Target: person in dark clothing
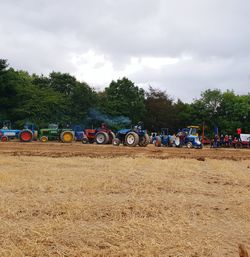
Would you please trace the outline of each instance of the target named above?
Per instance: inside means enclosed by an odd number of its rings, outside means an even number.
[[[220,146],[224,146],[224,136],[225,135],[221,134],[220,139]]]

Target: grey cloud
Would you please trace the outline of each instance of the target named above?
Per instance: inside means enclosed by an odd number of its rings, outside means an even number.
[[[14,0],[0,2],[0,50],[1,58],[7,58],[14,67],[20,69],[26,69],[30,72],[45,73],[55,70],[75,73],[75,68],[70,61],[71,53],[81,55],[92,49],[98,54],[103,54],[111,60],[115,70],[120,70],[130,62],[131,57],[180,57],[184,55],[189,55],[193,57],[192,61],[165,66],[158,70],[146,68],[131,75],[130,78],[141,84],[152,84],[157,87],[167,88],[172,95],[187,101],[191,101],[193,97],[198,97],[201,90],[211,87],[224,89],[228,88],[240,93],[249,93],[250,51],[250,35],[248,25],[250,21],[250,2],[246,0],[239,1],[233,0],[186,0],[160,0],[156,1],[150,0],[105,0],[101,1],[63,0],[59,1],[53,0]]]

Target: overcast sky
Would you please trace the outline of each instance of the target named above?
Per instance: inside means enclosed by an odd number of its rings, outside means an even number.
[[[12,67],[46,75],[52,71],[68,72],[97,89],[102,89],[113,80],[126,76],[140,86],[146,89],[149,85],[166,91],[176,99],[179,98],[188,103],[199,96],[201,91],[209,88],[232,89],[239,94],[247,94],[250,90],[250,0],[89,0],[0,0],[0,58],[7,58]]]

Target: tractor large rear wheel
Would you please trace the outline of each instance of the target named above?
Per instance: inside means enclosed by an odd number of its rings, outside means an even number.
[[[33,132],[30,130],[29,130],[25,129],[27,130],[22,130],[19,135],[19,138],[21,142],[31,142],[33,139]]]
[[[126,145],[132,147],[136,147],[134,146],[138,145],[139,141],[139,135],[137,133],[133,132],[129,132],[126,136],[125,139]]]
[[[150,143],[150,139],[148,135],[149,134],[145,134],[139,141],[139,146],[141,147],[145,147]]]
[[[109,135],[105,132],[101,131],[97,133],[95,137],[95,140],[97,144],[107,144],[109,141]]]
[[[65,131],[61,133],[60,138],[63,143],[72,143],[72,142],[74,139],[74,135],[72,131]]]

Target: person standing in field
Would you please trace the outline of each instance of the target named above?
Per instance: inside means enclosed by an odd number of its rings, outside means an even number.
[[[228,147],[229,145],[229,136],[227,135],[225,135],[224,142],[225,146]]]
[[[240,141],[240,135],[242,131],[241,128],[237,128],[237,131],[238,141]]]

